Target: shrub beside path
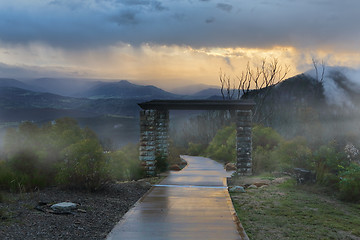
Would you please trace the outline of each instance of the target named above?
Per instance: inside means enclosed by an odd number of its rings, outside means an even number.
[[[115,227],[107,237],[108,240],[124,239],[131,240],[149,240],[154,239],[159,240],[204,239],[208,240],[215,239],[229,240],[242,239],[249,239],[238,220],[228,193],[225,179],[232,173],[226,172],[221,164],[207,158],[199,157],[183,156],[181,157],[189,163],[181,172],[173,172],[159,184],[154,186],[123,218]]]

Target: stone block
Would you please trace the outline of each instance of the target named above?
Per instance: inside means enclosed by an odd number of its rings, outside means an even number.
[[[147,167],[148,166],[155,166],[156,161],[154,160],[152,161],[145,161]]]
[[[243,143],[247,142],[251,142],[252,140],[251,136],[243,136],[239,137],[236,137],[237,142]]]
[[[247,168],[251,168],[252,166],[252,162],[239,162],[241,163],[237,163],[237,168],[240,169]]]
[[[139,157],[140,161],[155,161],[155,156],[141,156]]]
[[[236,124],[237,126],[246,127],[251,127],[252,126],[252,122],[250,121],[237,121]]]
[[[140,151],[154,151],[155,150],[155,146],[147,145],[145,146],[140,146]]]

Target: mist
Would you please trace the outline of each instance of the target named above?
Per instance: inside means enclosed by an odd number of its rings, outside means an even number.
[[[360,90],[360,69],[356,69],[344,67],[333,67],[325,66],[325,70],[322,76],[323,67],[318,67],[318,75],[316,75],[315,69],[307,72],[306,74],[317,80],[322,82],[327,103],[331,106],[343,107],[346,109],[353,111],[359,111],[358,107],[360,102],[359,94]]]

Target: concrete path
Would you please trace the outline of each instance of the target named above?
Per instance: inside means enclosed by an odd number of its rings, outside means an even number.
[[[158,185],[155,185],[123,218],[114,228],[108,236],[107,240],[181,240],[185,239],[206,240],[225,240],[248,239],[241,225],[238,221],[235,213],[227,190],[225,178],[231,174],[224,170],[222,165],[210,159],[201,157],[181,156],[189,163],[181,172],[173,172]]]

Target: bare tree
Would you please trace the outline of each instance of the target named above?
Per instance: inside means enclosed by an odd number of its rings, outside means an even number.
[[[319,75],[319,63],[317,59],[314,58],[316,57],[312,57],[312,60],[313,66],[315,70],[315,76],[316,80],[317,80],[321,83],[323,83],[324,79],[325,71],[326,66],[324,60],[321,60],[321,72]]]
[[[278,59],[274,58],[271,60],[263,59],[259,65],[255,66],[251,65],[248,61],[246,68],[242,71],[240,75],[235,76],[235,80],[233,82],[237,81],[237,87],[231,87],[236,84],[231,85],[232,81],[230,76],[220,71],[219,79],[221,84],[221,90],[223,99],[252,99],[256,102],[256,106],[254,110],[253,120],[260,123],[267,119],[272,113],[271,111],[264,111],[264,106],[273,87],[285,79],[290,69],[288,65],[280,65]],[[235,94],[234,94],[237,89],[236,98],[234,98]],[[224,93],[224,89],[226,89],[226,96]]]
[[[219,77],[219,78],[221,85],[221,93],[224,100],[229,100],[233,99],[236,90],[235,85],[235,80],[231,81],[231,77],[225,73],[224,74],[220,68]]]

